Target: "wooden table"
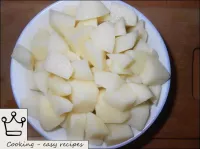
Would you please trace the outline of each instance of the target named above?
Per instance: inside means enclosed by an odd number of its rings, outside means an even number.
[[[172,68],[172,81],[169,97],[163,111],[153,126],[140,138],[135,142],[128,145],[122,148],[137,148],[159,149],[157,148],[186,149],[199,148],[199,98],[199,92],[197,88],[199,73],[199,54],[197,50],[195,53],[195,60],[194,85],[197,85],[194,88],[194,92],[196,99],[193,99],[191,88],[192,82],[192,53],[194,48],[200,47],[199,38],[199,1],[174,1],[128,1],[126,2],[134,6],[139,10],[147,17],[148,17],[160,32],[164,39],[170,55]],[[25,1],[3,1],[1,4],[1,103],[1,108],[15,108],[17,107],[13,97],[10,85],[10,56],[16,41],[25,26],[37,13],[50,4],[54,2],[50,1],[33,1],[29,2]],[[28,133],[29,139],[43,139],[29,124],[28,129]]]

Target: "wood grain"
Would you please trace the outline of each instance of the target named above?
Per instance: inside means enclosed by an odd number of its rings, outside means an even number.
[[[163,111],[153,126],[141,137],[134,142],[124,147],[125,148],[153,148],[151,149],[162,148],[180,149],[187,148],[199,148],[199,100],[194,100],[192,97],[191,84],[192,86],[192,68],[192,53],[193,49],[200,46],[199,39],[199,1],[125,1],[134,6],[146,16],[155,26],[160,32],[167,46],[171,60],[172,70],[172,82],[169,96]],[[10,70],[10,55],[17,39],[25,26],[37,13],[50,4],[54,2],[50,1],[33,1],[29,2],[25,1],[20,1],[20,3],[16,1],[9,2],[4,0],[1,4],[1,99],[0,103],[2,108],[16,108],[16,106],[12,93],[10,85],[9,68]],[[29,124],[28,133],[29,139],[43,139]]]

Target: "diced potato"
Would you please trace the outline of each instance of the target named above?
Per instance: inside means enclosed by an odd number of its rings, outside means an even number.
[[[33,70],[38,71],[45,71],[44,66],[44,61],[36,61],[35,64],[35,69]]]
[[[119,36],[124,35],[126,34],[126,30],[125,21],[123,17],[119,19],[115,24],[115,36]]]
[[[143,84],[150,85],[161,85],[165,83],[170,77],[170,75],[168,71],[166,69],[158,59],[154,57],[148,57],[145,64],[144,69],[140,75],[140,76],[142,80]]]
[[[132,53],[131,53],[133,57],[134,55],[134,62],[130,67],[131,71],[135,74],[138,75],[143,71],[146,60],[148,56],[149,56],[147,52],[141,51],[136,51],[132,50],[132,51],[130,50]]]
[[[130,27],[126,30],[129,32],[131,32],[137,30],[139,33],[140,34],[145,27],[145,22],[143,20],[139,20],[136,25],[137,26]]]
[[[66,5],[63,10],[64,13],[73,17],[77,16],[76,15],[77,7],[76,5]]]
[[[70,81],[70,82],[72,89],[72,93],[70,97],[71,100],[74,106],[73,111],[74,112],[92,112],[94,110],[96,102],[98,97],[99,91],[95,83],[91,81],[86,81],[74,80]]]
[[[84,113],[71,113],[67,115],[67,121],[66,119],[67,123],[66,124],[67,140],[72,140],[72,141],[76,140],[81,141],[79,140],[84,140],[84,134],[86,122],[86,114]]]
[[[66,79],[69,79],[72,75],[73,71],[73,67],[72,67],[70,62],[68,58],[64,55],[60,54],[61,53],[50,52],[47,57],[45,61],[44,67],[46,71],[47,71],[54,74]]]
[[[133,83],[142,84],[142,82],[141,78],[137,75],[133,75],[131,76],[127,76],[126,78],[126,82],[129,83]]]
[[[144,128],[149,116],[150,112],[150,105],[148,103],[145,103],[141,104],[137,106],[132,108],[131,113],[131,117],[127,123],[129,125],[132,127],[133,127],[140,131]]]
[[[80,57],[70,50],[69,46],[68,45],[57,33],[53,33],[50,38],[48,49],[49,52],[55,52],[60,53],[66,56],[70,61],[79,60],[80,60]]]
[[[65,113],[72,111],[73,105],[68,99],[58,96],[54,95],[53,94],[49,92],[48,94],[48,98],[50,102],[55,113],[59,116],[60,116]]]
[[[89,40],[89,37],[91,33],[94,29],[94,27],[90,26],[82,26],[77,28],[73,31],[75,32],[69,36],[67,40],[70,46],[72,51],[76,53],[77,55],[82,56],[83,56],[83,52],[85,47],[85,43],[88,38]]]
[[[143,30],[139,36],[143,41],[147,42],[148,36],[148,34],[146,30]]]
[[[152,97],[153,97],[153,95],[149,88],[145,85],[141,84],[129,83],[127,84],[132,88],[132,92],[136,95],[137,98],[134,104],[135,105],[141,104],[142,103],[146,101]]]
[[[55,32],[51,34],[48,47],[48,52],[55,52],[60,53],[66,55],[67,55],[67,52],[70,51],[68,44],[63,40],[61,36],[60,36],[56,33]]]
[[[154,96],[151,98],[151,101],[156,104],[157,104],[160,97],[162,86],[160,85],[155,85],[153,86],[149,86],[150,89]]]
[[[75,53],[71,51],[67,51],[66,55],[69,60],[72,61],[81,60],[80,56],[76,55]]]
[[[86,20],[99,17],[103,16],[109,13],[109,11],[104,5],[101,1],[81,1],[77,8],[76,16],[76,20]]]
[[[134,60],[135,56],[135,51],[131,49],[132,50],[128,50],[123,53],[126,54],[133,58]]]
[[[84,52],[83,53],[85,54],[83,54],[86,59],[90,62],[91,62],[92,65],[96,67],[95,68],[102,70],[105,68],[106,64],[106,57],[105,52],[101,50],[94,46],[94,45],[91,40],[88,40],[85,44]]]
[[[48,46],[50,35],[50,34],[47,30],[41,29],[39,29],[37,33],[34,36],[31,42],[31,50],[36,60],[42,61],[40,60],[45,60],[45,59],[47,55],[48,50]]]
[[[85,138],[90,141],[91,144],[98,145],[102,145],[103,142],[103,138],[109,134],[108,129],[102,120],[94,114],[92,113],[87,113],[86,116],[86,121],[85,134]]]
[[[101,24],[91,33],[91,36],[90,36],[95,46],[101,50],[103,50],[109,53],[112,53],[114,48],[115,42],[115,29],[113,24],[109,22],[105,22]]]
[[[88,63],[86,60],[78,60],[73,62],[72,61],[72,66],[74,69],[74,71],[73,78],[83,80],[93,80],[93,76]]]
[[[20,108],[27,108],[28,110],[28,116],[30,116],[38,120],[39,120],[39,105],[41,96],[43,96],[40,92],[34,91],[33,91],[27,96],[29,97],[23,98],[20,102]]]
[[[19,63],[25,68],[29,70],[33,70],[34,64],[34,58],[31,52],[27,49],[21,45],[17,44],[19,45],[16,45],[11,56],[11,57],[17,61]]]
[[[56,30],[60,35],[64,35],[66,31],[70,29],[75,26],[75,21],[74,17],[71,16],[64,13],[53,10],[50,10],[49,13],[49,22],[52,28]]]
[[[132,75],[132,71],[128,68],[122,69],[124,68],[120,67],[119,63],[116,62],[110,59],[108,59],[106,60],[107,66],[110,72],[111,71],[113,73],[115,73],[121,75]]]
[[[67,129],[67,116],[72,113],[68,113],[64,114],[61,116],[66,115],[65,118],[65,119],[60,125],[61,128]]]
[[[51,105],[48,100],[46,96],[42,96],[44,97],[40,98],[39,108],[40,114],[39,119],[41,127],[46,131],[50,131],[57,127],[58,126],[64,121],[65,117],[63,116],[57,116],[53,110]]]
[[[130,49],[133,48],[134,44],[135,45],[138,35],[138,32],[132,32],[125,35],[121,36],[120,36],[115,39],[115,47],[114,49],[115,53],[119,53]]]
[[[101,17],[98,17],[97,19],[99,24],[104,23],[102,22],[110,21],[110,14],[107,14]]]
[[[48,72],[44,71],[36,71],[38,72],[34,72],[33,77],[37,87],[41,92],[46,93],[47,93],[48,87],[48,76],[49,76]]]
[[[110,10],[111,12],[111,20],[112,22],[116,22],[119,18],[124,17],[126,25],[127,26],[135,26],[137,22],[137,16],[135,12],[133,12],[135,11],[131,9],[124,5],[118,4],[120,3],[112,2]]]
[[[146,23],[142,20],[141,20],[135,25],[137,26],[128,28],[127,32],[128,30],[128,32],[137,31],[139,32],[139,38],[140,38],[146,42],[147,40],[148,34],[146,30],[145,29],[145,24],[143,23]]]
[[[138,51],[151,52],[152,50],[152,49],[144,40],[140,39],[136,45],[133,49],[133,50]]]
[[[97,19],[98,18],[94,18],[94,19],[85,20],[81,21],[78,22],[77,27],[86,26],[92,26],[97,27],[98,24]]]
[[[103,99],[105,94],[105,90],[101,90],[99,94],[98,101],[95,108],[96,114],[99,118],[100,118],[106,123],[122,123],[129,119],[130,115],[130,112],[128,111],[122,112],[117,109],[112,107],[106,103]]]
[[[128,67],[133,61],[133,60],[129,55],[123,54],[107,54],[107,55],[113,62],[118,64],[120,68],[122,68],[123,69]]]
[[[34,79],[34,71],[30,70],[27,71],[27,75],[26,79],[29,89],[36,91],[40,91],[39,90]]]
[[[71,94],[71,86],[68,82],[61,78],[57,76],[50,76],[48,80],[48,86],[50,91],[54,94],[60,96],[67,96]]]
[[[108,72],[98,71],[94,73],[94,79],[96,84],[101,86],[109,90],[114,90],[118,88],[124,83],[126,82],[120,78],[117,74],[115,74]]]
[[[123,84],[120,88],[114,91],[106,91],[104,98],[104,99],[108,104],[114,108],[115,108],[121,111],[125,111],[131,109],[129,108],[133,107],[135,101],[139,99],[136,98],[136,93],[134,93],[131,87],[127,84]]]
[[[133,134],[132,130],[129,125],[123,124],[107,124],[108,130],[109,128],[109,133],[107,137],[105,139],[106,144],[109,146],[118,144],[123,142],[129,139],[135,135]]]

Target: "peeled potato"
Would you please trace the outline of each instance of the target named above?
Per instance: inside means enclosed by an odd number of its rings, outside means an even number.
[[[33,73],[33,77],[37,87],[41,92],[46,93],[47,93],[48,87],[48,76],[49,76],[48,72],[44,71],[37,71],[39,72],[35,72]]]
[[[72,67],[70,62],[68,58],[64,55],[60,54],[61,53],[50,52],[47,57],[45,61],[44,67],[46,71],[47,71],[54,74],[66,79],[69,79],[72,75],[73,71],[73,67]]]
[[[144,40],[140,39],[136,45],[133,50],[138,51],[151,52],[152,50],[152,49]]]
[[[132,57],[134,57],[134,62],[130,67],[131,71],[135,74],[138,75],[143,71],[146,60],[148,56],[149,56],[147,52],[141,51],[130,50],[131,52]]]
[[[142,80],[143,84],[150,85],[161,85],[165,83],[170,77],[170,75],[168,71],[166,69],[158,59],[153,57],[148,57],[145,64],[144,69],[140,75],[140,76]]]
[[[97,102],[98,95],[99,91],[95,83],[91,81],[85,81],[75,80],[70,81],[70,82],[72,89],[72,93],[70,97],[71,100],[74,106],[73,111],[76,112],[92,112],[94,110],[96,102]]]
[[[131,88],[133,93],[135,94],[137,98],[134,104],[135,105],[141,104],[142,103],[146,101],[152,97],[153,97],[153,94],[152,93],[148,87],[142,84],[128,83],[128,84]]]
[[[110,14],[107,14],[103,16],[97,18],[98,23],[101,24],[103,22],[110,21]]]
[[[106,57],[105,52],[94,46],[93,42],[90,40],[88,40],[85,44],[85,48],[83,53],[84,57],[96,68],[102,70],[105,68],[106,64]]]
[[[115,39],[115,47],[114,49],[115,53],[119,53],[130,49],[133,48],[134,44],[135,45],[138,35],[138,32],[132,32],[130,33],[125,34],[127,35],[120,36]]]
[[[132,108],[131,113],[131,117],[127,123],[129,125],[132,127],[136,128],[136,129],[141,131],[144,128],[149,116],[150,112],[150,105],[148,103],[144,103],[142,104],[141,104],[137,106]]]
[[[110,10],[111,12],[111,20],[112,22],[116,22],[119,18],[124,17],[126,25],[127,26],[135,26],[137,22],[137,16],[134,11],[134,10],[131,9],[124,5],[118,4],[120,3],[112,2]]]
[[[132,130],[129,125],[123,124],[108,124],[105,126],[107,126],[109,130],[109,134],[108,135],[105,139],[106,144],[109,145],[109,146],[118,144],[123,142],[131,138],[131,136],[132,138],[134,134],[133,134]]]
[[[33,70],[38,71],[45,71],[44,66],[44,61],[36,61],[35,64],[35,69]]]
[[[113,62],[118,64],[120,68],[124,69],[125,68],[129,66],[133,61],[133,60],[129,55],[123,54],[107,54],[107,55]]]
[[[67,116],[72,113],[68,113],[63,115],[67,115],[65,117],[65,119],[60,125],[61,128],[67,129],[67,124],[68,126],[67,121]]]
[[[40,115],[39,119],[41,127],[46,131],[50,131],[52,130],[58,126],[64,121],[65,117],[63,116],[57,116],[53,110],[53,109],[46,96],[45,96],[40,99],[39,107]]]
[[[90,141],[91,144],[98,145],[102,145],[103,142],[103,138],[107,135],[109,134],[108,129],[102,120],[94,114],[89,112],[89,113],[86,114],[86,121],[85,134],[85,138]]]
[[[96,114],[99,118],[100,118],[106,123],[122,123],[126,121],[130,116],[130,112],[128,111],[122,112],[117,109],[112,107],[105,102],[103,98],[104,98],[105,92],[105,90],[101,90],[99,94],[98,101],[95,108]]]
[[[67,115],[66,124],[67,140],[84,140],[84,134],[86,122],[86,114],[84,113],[71,113]]]
[[[141,78],[137,75],[133,75],[131,76],[127,76],[126,78],[126,82],[129,83],[133,83],[142,84],[142,82]]]
[[[83,56],[83,52],[85,47],[85,43],[87,39],[89,39],[91,33],[94,29],[94,27],[92,26],[80,26],[82,27],[75,28],[74,32],[72,33],[74,34],[69,35],[67,39],[68,43],[70,46],[72,51],[76,53],[77,55],[82,56]]]
[[[109,22],[105,22],[101,24],[91,33],[91,36],[90,36],[95,46],[101,50],[103,50],[109,53],[112,53],[114,48],[115,42],[115,29],[113,24]]]
[[[125,21],[123,17],[119,19],[115,24],[115,36],[119,36],[124,35],[126,34],[126,30]]]
[[[105,88],[109,90],[114,90],[118,88],[124,83],[126,82],[120,78],[117,74],[115,74],[108,72],[100,71],[98,71],[94,73],[94,79],[96,84]]]
[[[104,98],[104,99],[108,104],[114,108],[115,108],[121,111],[125,111],[130,109],[133,105],[137,98],[136,97],[136,93],[134,93],[131,87],[127,84],[123,84],[120,88],[114,91],[106,91]]]
[[[157,104],[158,100],[159,100],[162,87],[161,85],[156,85],[152,86],[149,86],[150,89],[154,96],[151,98],[151,101],[156,104]]]
[[[11,57],[17,61],[19,63],[25,68],[29,70],[33,70],[34,62],[34,58],[31,52],[27,49],[21,45],[16,45],[11,56]]]
[[[143,20],[139,20],[136,25],[137,26],[130,27],[126,30],[129,32],[131,32],[137,30],[140,34],[141,32],[145,27],[145,22]]]
[[[80,56],[76,55],[75,53],[71,51],[67,51],[66,55],[69,60],[72,61],[81,60]]]
[[[43,95],[39,92],[35,91],[33,91],[27,96],[29,97],[23,98],[20,102],[20,108],[27,108],[28,110],[28,116],[30,116],[38,120],[39,120],[39,107],[40,99]]]
[[[54,95],[53,94],[49,92],[48,94],[48,98],[50,102],[55,113],[59,116],[65,113],[72,111],[73,105],[68,99],[58,96]]]
[[[60,53],[66,55],[67,55],[67,51],[68,51],[70,50],[68,44],[63,40],[61,36],[56,33],[52,33],[49,40],[48,48],[48,52],[55,52]]]
[[[34,36],[31,42],[31,50],[36,60],[40,60],[40,61],[45,59],[47,55],[48,47],[49,37],[50,39],[50,34],[47,30],[41,29],[39,29],[37,33]]]
[[[49,22],[53,29],[55,29],[59,34],[64,35],[67,29],[68,30],[70,28],[74,27],[75,25],[75,19],[71,16],[64,13],[53,10],[50,10],[49,13]]]
[[[110,72],[121,75],[132,75],[132,71],[128,68],[122,68],[119,63],[119,62],[109,59],[106,60],[106,61],[108,69]]]
[[[26,81],[30,90],[39,91],[39,90],[34,79],[34,71],[30,70],[28,70],[27,73]]]
[[[76,15],[77,7],[76,5],[68,5],[64,7],[63,11],[64,13],[73,17],[77,16]]]
[[[88,63],[86,60],[80,60],[72,62],[72,66],[74,69],[74,71],[73,78],[81,80],[93,80],[93,76]]]
[[[146,23],[142,20],[140,20],[136,25],[135,27],[131,27],[127,30],[129,31],[127,32],[138,31],[139,35],[139,39],[140,38],[146,42],[147,40],[148,34],[146,30],[145,29],[145,24],[143,23]]]
[[[48,48],[48,51],[51,52],[55,52],[65,55],[70,61],[79,60],[80,60],[80,57],[74,53],[75,52],[70,51],[70,49],[68,45],[57,33],[53,33],[50,37]]]
[[[57,76],[50,76],[48,79],[48,86],[50,91],[54,94],[60,96],[67,96],[71,94],[71,87],[69,83],[70,82],[68,82],[65,80]]]
[[[86,26],[92,26],[97,27],[98,24],[97,19],[98,18],[94,18],[94,19],[85,20],[81,21],[78,22],[77,27]]]
[[[103,16],[109,13],[109,10],[105,7],[103,3],[99,1],[81,1],[77,8],[76,16],[76,20],[86,20],[99,17]]]

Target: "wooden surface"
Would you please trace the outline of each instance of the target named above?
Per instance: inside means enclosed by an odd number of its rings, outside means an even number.
[[[135,147],[133,148],[158,149],[156,148],[186,149],[199,148],[199,98],[199,91],[197,90],[199,79],[199,65],[196,64],[199,62],[199,52],[196,52],[195,57],[195,73],[194,81],[196,86],[195,89],[195,100],[192,96],[192,53],[193,49],[200,46],[199,41],[199,1],[181,1],[183,2],[175,1],[128,1],[126,2],[134,6],[146,16],[155,26],[160,32],[164,39],[168,49],[171,60],[172,70],[172,82],[169,96],[163,111],[153,126],[140,138],[136,141],[124,147],[126,149]],[[12,93],[10,85],[10,56],[16,41],[25,26],[37,13],[50,4],[54,2],[50,1],[33,1],[29,2],[25,1],[13,1],[11,2],[5,1],[1,3],[1,103],[1,108],[16,108],[16,106]],[[28,133],[29,139],[44,139],[29,125]]]

